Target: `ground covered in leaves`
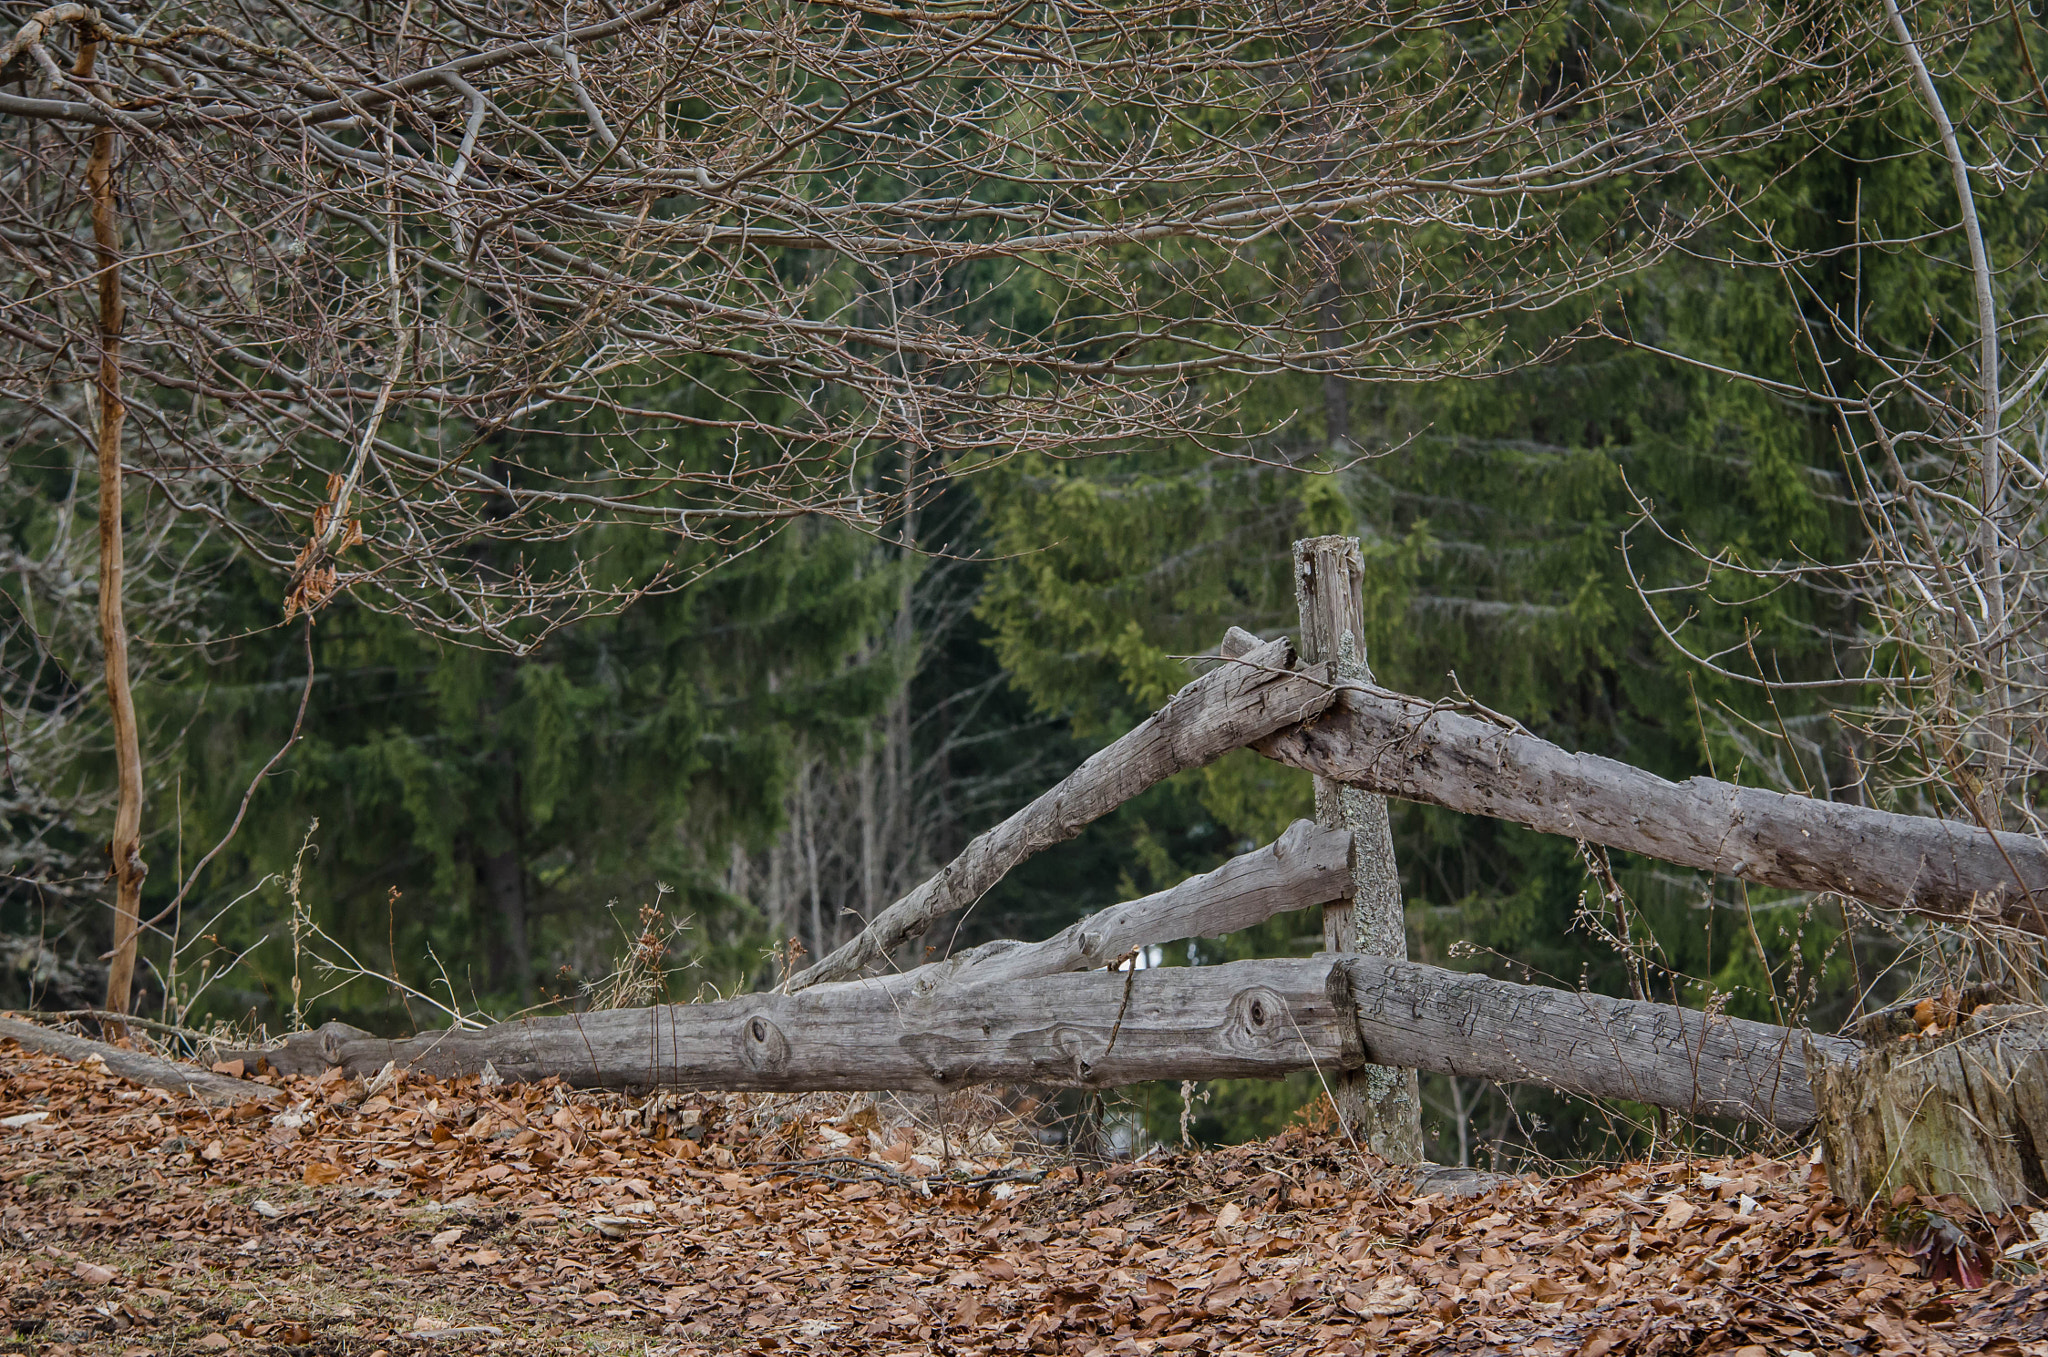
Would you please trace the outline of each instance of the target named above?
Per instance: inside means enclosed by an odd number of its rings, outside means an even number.
[[[1410,1194],[1329,1133],[1300,1130],[1261,1144],[1092,1170],[1018,1154],[993,1131],[891,1125],[867,1099],[700,1097],[640,1101],[544,1086],[480,1087],[476,1081],[275,1079],[286,1100],[214,1109],[0,1041],[0,1353],[125,1357],[183,1354],[648,1353],[1406,1353],[1629,1354],[1976,1353],[2048,1357],[2048,1280],[2029,1271],[2018,1224],[1976,1224],[1976,1255],[1995,1271],[1986,1286],[1959,1286],[1954,1239],[1920,1230],[1918,1253],[1853,1225],[1805,1160],[1697,1160],[1504,1183],[1469,1200]]]

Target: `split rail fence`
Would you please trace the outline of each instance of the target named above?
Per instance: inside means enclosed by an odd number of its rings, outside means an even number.
[[[1341,538],[1296,544],[1305,650],[1231,629],[1208,673],[873,919],[857,937],[773,991],[716,1002],[542,1017],[390,1041],[335,1023],[247,1056],[284,1071],[374,1073],[388,1064],[445,1077],[491,1070],[509,1081],[556,1076],[580,1087],[752,1090],[951,1090],[989,1081],[1098,1088],[1141,1081],[1271,1077],[1312,1068],[1343,1087],[1340,1108],[1387,1159],[1420,1160],[1411,1070],[1518,1082],[1806,1132],[1818,1123],[1843,1174],[1877,1178],[1837,1185],[1861,1198],[1902,1173],[1896,1142],[1912,1138],[1851,1090],[1870,1050],[1863,1042],[1646,1002],[1496,980],[1407,961],[1383,797],[1430,803],[1771,887],[1830,892],[1947,922],[2048,934],[2048,852],[2032,837],[1696,778],[1676,783],[1613,760],[1568,752],[1482,709],[1412,697],[1375,685],[1354,640],[1362,626],[1357,546]],[[1040,942],[999,941],[897,974],[870,973],[942,917],[971,905],[1027,856],[1059,843],[1160,781],[1246,747],[1318,777],[1318,822],[1297,822],[1272,843],[1167,890],[1105,909]],[[1235,932],[1279,913],[1324,905],[1329,950],[1316,956],[1195,967],[1113,970],[1135,949]],[[2039,1041],[1999,1047],[2007,1064],[2042,1061]],[[1977,1172],[2015,1184],[2041,1167],[2016,1163]],[[1985,1155],[2020,1137],[2000,1131]],[[1815,1091],[1837,1090],[1825,1114]],[[2048,1146],[2048,1124],[2026,1132]]]

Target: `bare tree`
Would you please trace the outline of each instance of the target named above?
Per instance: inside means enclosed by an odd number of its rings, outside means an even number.
[[[1783,693],[1805,686],[1835,698],[1836,735],[1801,738],[1793,770],[1766,756],[1754,768],[1812,794],[1888,798],[1910,809],[1968,820],[1984,828],[2043,832],[2037,780],[2048,767],[2048,578],[2039,561],[2048,505],[2048,350],[2044,341],[2042,123],[2048,104],[2034,61],[2041,30],[2009,5],[1936,6],[1885,0],[1881,13],[1891,80],[1875,121],[1895,142],[1853,168],[1859,187],[1846,241],[1801,241],[1746,208],[1731,218],[1746,247],[1719,259],[1774,278],[1794,319],[1801,350],[1791,371],[1710,371],[1755,384],[1772,398],[1820,414],[1842,452],[1839,498],[1857,514],[1862,550],[1851,560],[1822,559],[1801,543],[1774,560],[1700,555],[1707,580],[1746,580],[1766,589],[1805,587],[1843,602],[1855,622],[1834,635],[1839,673],[1791,684],[1759,662],[1747,633],[1725,649],[1703,648],[1678,614],[1698,602],[1701,579],[1637,582],[1669,639],[1721,677]],[[1934,171],[1928,204],[1865,199],[1862,180],[1884,173],[1899,181],[1901,163]],[[1653,506],[1644,505],[1644,529],[1659,533]],[[1910,278],[1916,289],[1901,307],[1898,284]],[[1843,772],[1829,787],[1826,754]],[[1703,366],[1700,354],[1670,355]]]
[[[1828,120],[1864,87],[1867,37],[1853,17],[1721,3],[1671,13],[1475,0],[1390,10],[1376,3],[1169,5],[749,5],[441,0],[361,10],[260,0],[229,10],[174,1],[140,16],[76,1],[42,9],[15,0],[0,58],[8,147],[0,156],[0,390],[10,404],[100,454],[105,679],[121,773],[115,836],[117,907],[129,951],[140,878],[141,768],[123,674],[121,506],[130,483],[276,573],[287,616],[342,591],[473,642],[523,648],[571,618],[687,582],[795,516],[825,515],[873,532],[911,516],[931,485],[1029,449],[1072,456],[1176,437],[1238,450],[1231,403],[1244,382],[1281,368],[1408,380],[1515,364],[1499,318],[1586,296],[1739,205],[1720,193],[1618,195],[1590,226],[1574,205],[1617,176],[1642,184]],[[667,563],[626,577],[599,567],[615,527],[665,532],[678,543]],[[1761,116],[1758,94],[1797,78],[1802,95]]]

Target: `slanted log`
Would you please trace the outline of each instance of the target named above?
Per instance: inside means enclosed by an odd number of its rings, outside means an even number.
[[[1272,732],[1316,715],[1330,701],[1331,687],[1320,670],[1297,670],[1291,644],[1283,637],[1223,663],[1183,688],[1160,710],[1089,759],[1063,781],[972,842],[951,863],[872,919],[859,935],[787,982],[791,991],[856,976],[945,914],[971,906],[1010,870],[1033,853],[1074,837],[1087,825],[1174,774],[1205,765]]]
[[[1347,683],[1322,715],[1256,742],[1266,756],[1376,793],[1504,819],[1536,829],[1775,887],[1844,894],[1877,906],[1904,908],[1944,921],[1978,921],[2048,934],[2048,846],[2025,834],[1989,833],[1972,825],[1756,789],[1700,777],[1674,783],[1613,759],[1571,753],[1522,731],[1370,685]]]
[[[1816,1104],[1806,1078],[1804,1043],[1839,1054],[1852,1044],[1844,1040],[1669,1005],[1519,984],[1387,958],[1344,956],[1331,972],[1332,1002],[1356,1014],[1357,1061],[1498,1081],[1541,1083],[1570,1094],[1631,1100],[1699,1115],[1737,1118],[1802,1133],[1816,1121]]]
[[[1807,1068],[1818,1105],[1830,1185],[1836,1196],[1860,1210],[1887,1207],[1899,1188],[1910,1185],[1922,1196],[1958,1195],[1984,1213],[1997,1214],[2048,1198],[2048,1016],[2040,1009],[1989,1003],[1964,1014],[1946,1013],[1947,1022],[1902,1037],[1867,1021],[1864,1042],[1808,1047]]]
[[[81,1062],[95,1057],[103,1061],[109,1072],[140,1085],[198,1098],[211,1103],[228,1104],[251,1100],[278,1101],[284,1096],[281,1090],[76,1035],[61,1032],[16,1019],[0,1018],[0,1039],[12,1039],[28,1050],[42,1052]]]
[[[1152,895],[1106,908],[1035,944],[1001,939],[898,975],[869,981],[928,995],[943,986],[1026,979],[1105,966],[1134,949],[1188,939],[1216,937],[1254,926],[1284,912],[1345,900],[1351,894],[1350,833],[1297,820],[1274,843]]]
[[[1327,993],[1328,959],[1288,959],[1118,973],[1099,970],[996,983],[944,987],[930,996],[859,981],[788,994],[762,993],[724,1001],[516,1020],[477,1030],[444,1031],[389,1041],[334,1024],[259,1053],[279,1071],[313,1073],[336,1064],[352,1076],[375,1072],[388,1062],[437,1078],[479,1074],[487,1063],[507,1081],[558,1077],[576,1087],[713,1089],[737,1091],[947,1091],[987,1081],[1098,1088],[1156,1079],[1272,1078],[1311,1067],[1334,1068],[1347,1046]]]

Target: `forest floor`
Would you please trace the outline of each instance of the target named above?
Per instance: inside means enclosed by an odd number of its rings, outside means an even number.
[[[648,1102],[537,1085],[277,1079],[288,1100],[223,1109],[128,1084],[103,1069],[0,1044],[0,1352],[62,1357],[206,1354],[416,1354],[977,1353],[1515,1353],[1520,1357],[1620,1357],[1624,1354],[1980,1353],[2048,1357],[2048,1278],[2001,1260],[1987,1286],[1954,1281],[1957,1236],[1927,1230],[1918,1254],[1854,1226],[1806,1159],[1699,1159],[1504,1182],[1477,1197],[1412,1196],[1332,1133],[1302,1127],[1268,1142],[1095,1169],[1018,1153],[990,1131],[892,1129],[864,1098],[696,1096]],[[1975,1222],[1982,1260],[2023,1239],[2016,1222]]]

